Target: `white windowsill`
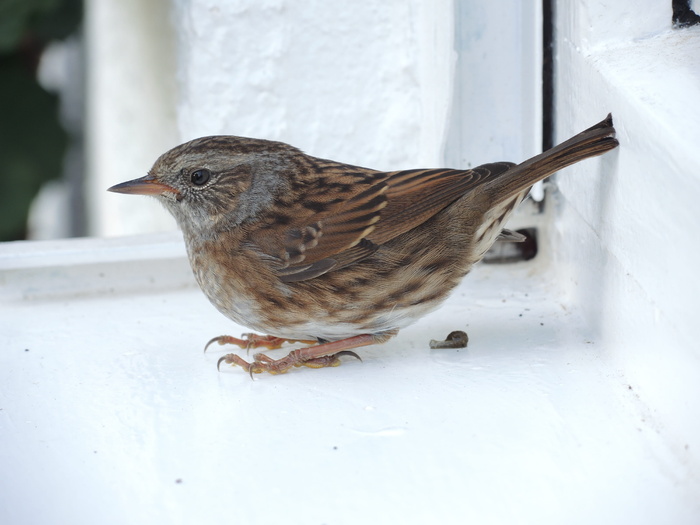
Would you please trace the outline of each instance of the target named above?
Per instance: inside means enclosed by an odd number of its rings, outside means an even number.
[[[245,331],[216,312],[194,285],[176,234],[137,238],[0,245],[0,443],[1,523],[497,523],[693,523],[699,504],[686,480],[688,464],[670,453],[632,389],[608,363],[605,348],[586,331],[576,310],[563,303],[537,263],[477,267],[443,308],[384,345],[359,350],[364,362],[348,360],[338,368],[318,370],[299,369],[282,376],[257,376],[253,382],[242,370],[215,366],[224,349],[217,346],[202,354],[203,343],[215,335]],[[428,341],[458,328],[469,332],[469,348],[459,350],[429,350]]]

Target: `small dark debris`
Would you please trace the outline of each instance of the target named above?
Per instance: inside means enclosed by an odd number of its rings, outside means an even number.
[[[31,351],[27,348],[23,351],[27,352]]]
[[[429,344],[431,349],[462,348],[467,347],[468,341],[468,335],[463,331],[454,331],[447,335],[446,339],[442,341],[436,340],[431,340]]]
[[[700,16],[693,11],[690,0],[672,0],[672,21],[675,28],[682,28],[700,24]]]
[[[181,478],[177,478],[175,481],[176,484],[180,484],[182,483],[182,479]]]

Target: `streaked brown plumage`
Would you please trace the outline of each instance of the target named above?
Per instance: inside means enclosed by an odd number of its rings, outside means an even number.
[[[437,307],[499,237],[515,241],[518,235],[502,230],[504,223],[534,183],[571,164],[617,147],[611,115],[604,121],[544,153],[517,165],[501,161],[468,170],[439,169],[381,172],[311,157],[288,145],[278,142],[227,136],[204,137],[181,145],[161,155],[147,176],[111,187],[110,192],[155,195],[174,216],[183,232],[194,275],[208,298],[224,315],[270,337],[252,336],[242,340],[223,335],[210,341],[276,349],[285,340],[302,340],[313,344],[276,361],[257,353],[252,364],[231,353],[220,360],[242,366],[251,373],[279,373],[298,365],[314,367],[336,365],[348,349],[384,341]]]

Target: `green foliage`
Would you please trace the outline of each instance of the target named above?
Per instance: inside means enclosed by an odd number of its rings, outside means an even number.
[[[10,55],[0,59],[0,71],[3,78],[0,99],[0,113],[3,117],[0,121],[0,240],[23,239],[29,205],[44,181],[60,176],[64,149],[67,143],[67,138],[57,119],[57,98],[43,90],[36,82],[32,73],[17,57]]]
[[[58,101],[56,96],[43,90],[36,81],[35,68],[44,45],[52,39],[64,38],[77,29],[81,18],[82,3],[78,0],[0,0],[0,219],[0,241],[22,239],[25,235],[28,208],[43,182],[60,176],[64,153],[68,139],[58,120]]]
[[[14,50],[19,44],[25,33],[27,28],[31,26],[33,20],[38,16],[44,15],[54,10],[59,2],[59,0],[3,0],[0,3],[0,52],[6,52]]]
[[[76,29],[82,16],[82,2],[78,0],[0,0],[0,53],[12,52],[19,47],[23,38],[29,33],[43,42],[66,37]]]

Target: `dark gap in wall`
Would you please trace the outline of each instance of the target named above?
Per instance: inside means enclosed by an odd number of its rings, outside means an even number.
[[[543,60],[542,83],[542,108],[543,112],[542,143],[542,150],[545,151],[554,146],[554,73],[553,69],[554,47],[554,0],[543,0],[542,8],[543,18]]]
[[[491,247],[482,260],[486,264],[504,264],[531,260],[538,254],[537,229],[533,228],[525,228],[517,230],[517,233],[524,235],[526,239],[522,242],[497,242]]]
[[[691,5],[691,0],[672,0],[672,11],[673,9],[672,21],[675,28],[681,28],[690,26],[700,24],[700,16],[693,11]]]

